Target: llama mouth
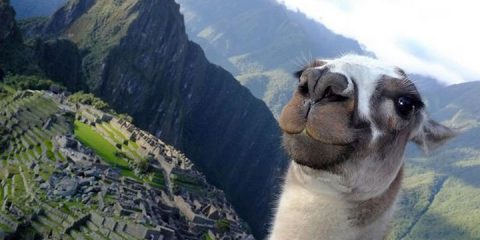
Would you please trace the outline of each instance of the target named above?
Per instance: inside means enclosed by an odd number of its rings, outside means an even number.
[[[306,127],[301,132],[297,133],[292,133],[284,132],[287,134],[294,137],[299,137],[307,139],[312,141],[317,142],[324,145],[341,146],[348,146],[355,142],[356,141],[338,142],[334,142],[328,141],[321,139],[316,138],[311,134],[309,132]]]

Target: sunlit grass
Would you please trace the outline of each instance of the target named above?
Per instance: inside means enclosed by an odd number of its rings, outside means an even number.
[[[91,149],[107,163],[112,166],[120,169],[122,175],[127,176],[134,178],[138,178],[129,167],[126,160],[116,156],[114,152],[118,151],[117,148],[107,141],[103,136],[96,132],[92,126],[86,124],[79,121],[75,121],[74,126],[75,135],[78,140],[84,145]]]

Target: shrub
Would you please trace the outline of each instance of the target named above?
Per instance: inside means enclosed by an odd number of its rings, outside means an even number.
[[[127,157],[128,156],[124,153],[120,151],[115,151],[114,155],[119,158],[123,158],[126,159]]]
[[[220,219],[215,222],[215,227],[220,233],[221,231],[221,233],[230,231],[230,222],[226,219]]]
[[[116,116],[120,119],[128,122],[132,122],[133,120],[133,119],[130,115],[124,114],[118,114],[118,116]]]
[[[85,93],[81,91],[80,91],[68,97],[68,100],[73,103],[79,103],[93,106],[98,109],[104,111],[109,110],[110,108],[108,104],[99,98],[95,97],[93,94],[89,93]]]
[[[129,166],[134,169],[135,169],[135,173],[136,172],[139,174],[146,174],[150,169],[150,162],[146,159],[142,159],[135,161],[131,161],[129,162]]]
[[[13,75],[9,74],[5,77],[4,82],[5,84],[10,86],[18,90],[24,90],[28,89],[37,90],[49,90],[52,85],[54,85],[58,86],[51,80],[35,75]]]
[[[101,99],[90,93],[84,93],[83,91],[79,91],[68,97],[68,100],[73,103],[78,103],[95,107],[95,108],[112,114],[117,116],[118,118],[126,121],[131,122],[133,121],[133,118],[127,114],[119,114],[117,113],[110,107],[108,103],[107,103]]]

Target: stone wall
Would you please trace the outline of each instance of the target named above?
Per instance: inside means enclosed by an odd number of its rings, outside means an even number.
[[[191,206],[183,197],[179,196],[174,196],[174,201],[177,206],[181,212],[187,219],[196,224],[206,225],[211,226],[213,226],[214,222],[215,221],[213,221],[198,214],[197,214],[193,211]]]
[[[7,226],[14,232],[17,230],[18,226],[18,224],[17,223],[13,221],[1,214],[0,215],[0,223]]]
[[[92,211],[90,219],[94,224],[98,226],[100,230],[105,229],[101,231],[107,236],[112,239],[114,239],[116,234],[127,234],[135,238],[140,239],[165,240],[173,239],[175,234],[173,230],[165,227],[158,226],[154,229],[148,228],[142,225],[130,223],[117,222],[115,219],[108,217],[103,217],[98,214]]]

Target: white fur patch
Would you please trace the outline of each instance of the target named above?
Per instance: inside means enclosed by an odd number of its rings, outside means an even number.
[[[338,179],[333,174],[325,172],[315,172],[293,162],[289,170],[281,198],[280,198],[277,212],[274,222],[274,227],[268,240],[292,240],[290,239],[302,240],[320,239],[331,240],[339,239],[352,240],[358,234],[357,229],[349,225],[348,214],[349,205],[344,201],[339,201],[339,191],[335,189],[339,186]]]
[[[397,78],[402,78],[396,70],[397,68],[394,66],[386,64],[376,59],[364,56],[352,55],[346,55],[340,58],[332,60],[326,60],[327,64],[321,67],[327,67],[332,72],[343,74],[348,78],[348,86],[345,92],[353,91],[353,80],[356,84],[358,89],[358,109],[360,117],[372,123],[372,139],[375,140],[381,133],[371,120],[370,100],[378,84],[378,82],[384,75]]]
[[[319,194],[327,195],[331,197],[337,197],[342,194],[349,193],[353,190],[345,185],[341,176],[332,173],[327,171],[317,170],[304,166],[300,165],[295,162],[292,162],[291,166],[291,170],[292,175],[303,187],[312,191]]]

